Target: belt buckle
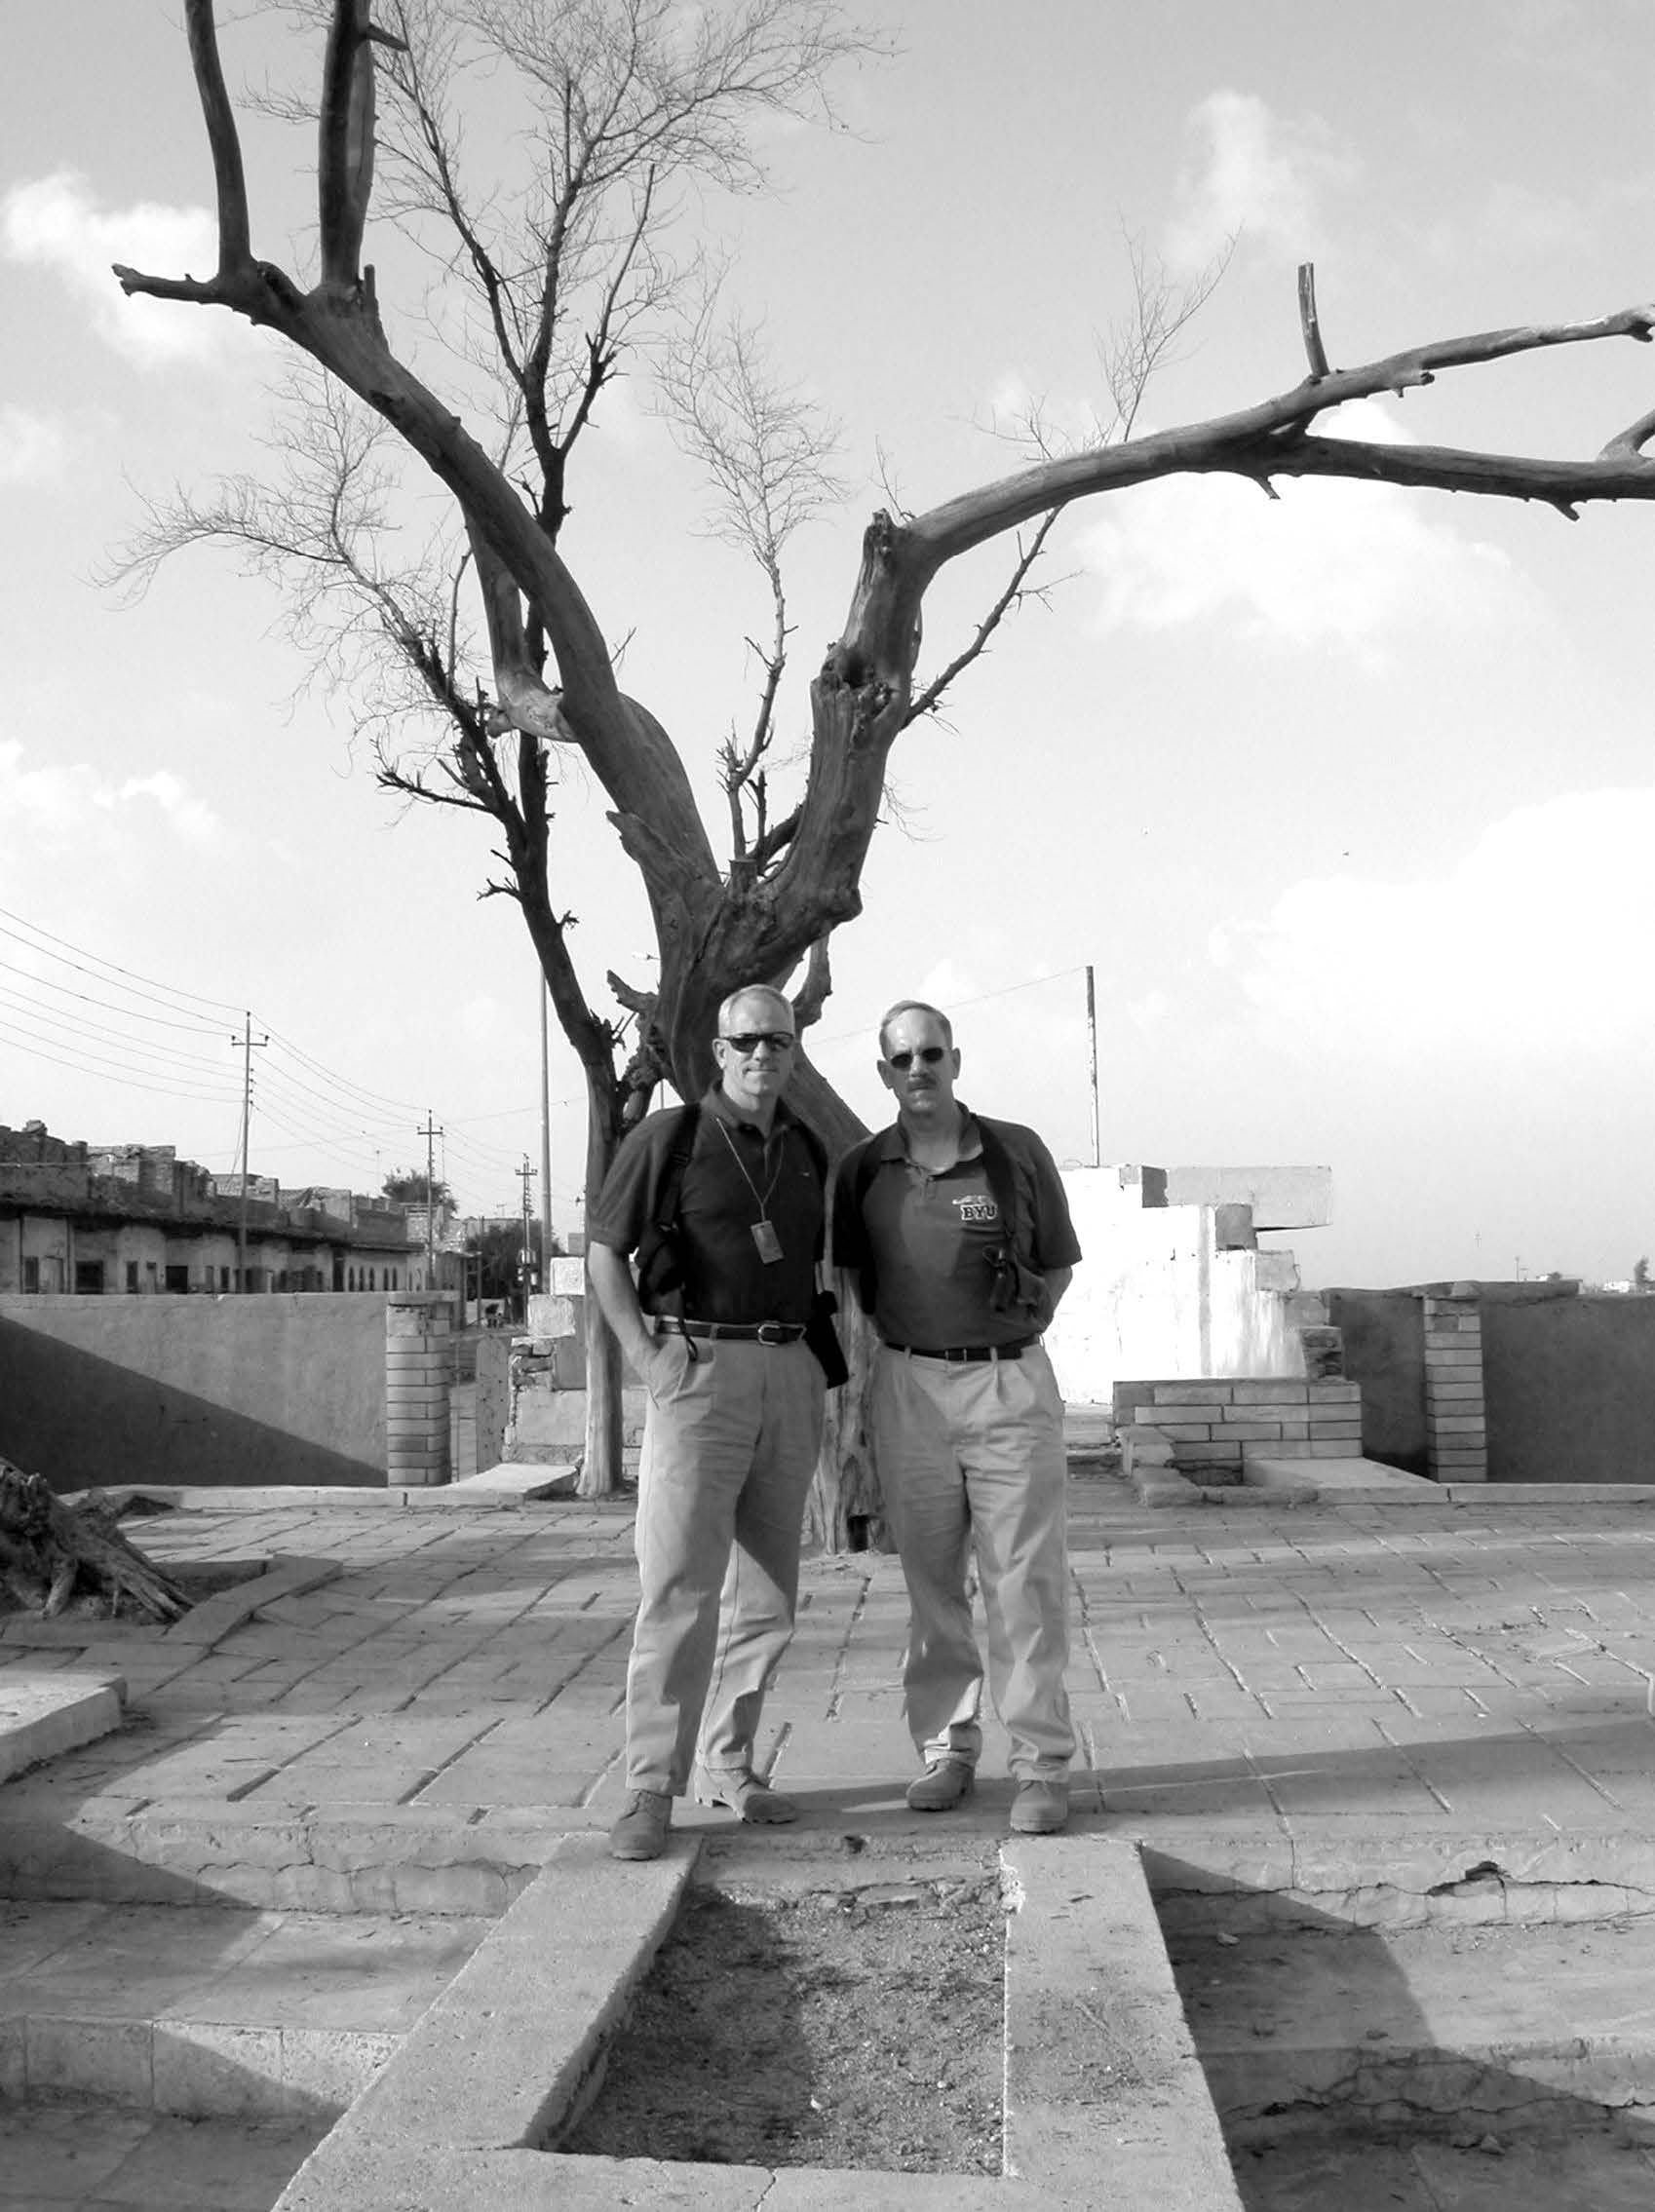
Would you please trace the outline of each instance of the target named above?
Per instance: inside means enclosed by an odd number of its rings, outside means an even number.
[[[787,1325],[779,1322],[767,1322],[758,1325],[755,1333],[756,1341],[764,1346],[779,1347],[785,1345],[790,1340]]]

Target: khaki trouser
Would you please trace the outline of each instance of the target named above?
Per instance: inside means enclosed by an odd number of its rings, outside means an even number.
[[[802,1341],[783,1346],[694,1339],[695,1359],[681,1336],[657,1338],[645,1379],[649,1391],[635,1534],[641,1591],[627,1680],[626,1787],[683,1794],[693,1758],[712,1772],[751,1768],[764,1694],[793,1632],[803,1509],[821,1445],[825,1395],[821,1368]]]
[[[1072,1757],[1075,1742],[1063,1678],[1069,1655],[1066,1482],[1061,1402],[1047,1354],[1035,1345],[1016,1360],[953,1365],[882,1348],[877,1355],[872,1422],[886,1510],[899,1550],[911,1604],[904,1675],[904,1716],[923,1761],[954,1757],[975,1765],[981,1753],[983,1669],[974,1631],[967,1567],[975,1551],[987,1623],[987,1679],[995,1709],[1011,1738],[1011,1772],[1020,1779],[1062,1774]]]

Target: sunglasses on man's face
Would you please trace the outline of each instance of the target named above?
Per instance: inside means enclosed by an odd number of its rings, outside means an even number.
[[[771,1031],[742,1033],[722,1036],[720,1041],[728,1043],[741,1054],[751,1054],[762,1045],[767,1045],[776,1052],[790,1050],[796,1043],[795,1037],[789,1033]]]
[[[906,1072],[917,1059],[927,1066],[935,1066],[942,1062],[946,1054],[947,1048],[937,1046],[930,1046],[913,1050],[903,1050],[889,1054],[888,1064],[899,1073]]]

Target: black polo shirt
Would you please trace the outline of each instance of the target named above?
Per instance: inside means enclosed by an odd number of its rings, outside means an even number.
[[[1022,1125],[994,1121],[990,1125],[1005,1155],[1017,1223],[1003,1223],[981,1152],[981,1121],[962,1105],[962,1143],[973,1148],[948,1169],[933,1173],[910,1161],[900,1121],[855,1149],[840,1165],[835,1190],[834,1262],[861,1272],[863,1294],[884,1342],[916,1347],[986,1347],[1018,1341],[1039,1326],[1024,1310],[995,1310],[993,1253],[1011,1239],[1023,1264],[1040,1275],[1074,1266],[1081,1256],[1060,1176],[1042,1139]]]
[[[678,1236],[685,1273],[682,1313],[690,1319],[749,1324],[771,1320],[803,1323],[809,1316],[815,1285],[815,1263],[823,1243],[824,1197],[821,1178],[802,1128],[781,1100],[768,1141],[716,1086],[702,1099],[693,1147],[684,1168],[677,1210]],[[588,1223],[588,1238],[631,1256],[650,1225],[684,1109],[675,1107],[653,1113],[624,1140]],[[762,1217],[770,1222],[783,1256],[766,1263],[751,1232]],[[676,1312],[675,1295],[666,1310]]]

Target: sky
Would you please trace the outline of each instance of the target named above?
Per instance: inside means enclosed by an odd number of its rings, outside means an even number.
[[[1655,1246],[1651,506],[1553,511],[1371,486],[1173,479],[1075,505],[1056,532],[1044,581],[931,724],[906,731],[893,755],[894,820],[877,835],[812,1051],[859,1114],[883,1119],[872,1037],[887,1003],[917,995],[953,1012],[968,1103],[1035,1125],[1064,1163],[1103,1163],[1326,1164],[1335,1218],[1289,1240],[1312,1285],[1548,1274],[1619,1281]],[[379,790],[351,699],[307,675],[272,588],[210,548],[183,553],[131,605],[102,579],[151,499],[265,467],[280,348],[217,311],[123,299],[108,264],[203,274],[212,264],[211,171],[179,15],[150,0],[3,0],[9,63],[0,93],[0,1121],[96,1142],[165,1143],[221,1172],[237,1164],[250,1056],[252,1172],[363,1190],[433,1154],[466,1212],[514,1212],[540,1153],[540,1013],[533,956],[478,823]],[[810,669],[844,623],[866,520],[892,494],[922,510],[1018,467],[1012,426],[1035,404],[1058,437],[1080,437],[1103,400],[1098,349],[1132,305],[1130,236],[1183,283],[1234,240],[1224,278],[1147,395],[1140,426],[1162,430],[1261,401],[1303,377],[1294,269],[1313,260],[1323,335],[1336,366],[1487,328],[1589,320],[1655,296],[1655,21],[1636,0],[1402,0],[1381,12],[1262,1],[898,0],[869,12],[896,51],[842,73],[839,129],[768,129],[769,194],[699,203],[693,220],[786,377],[839,421],[846,497],[791,549],[783,750],[804,739]],[[561,547],[640,698],[674,735],[718,835],[714,746],[751,718],[767,606],[758,571],[710,533],[707,490],[653,410],[643,362],[601,400]],[[1622,340],[1467,369],[1354,411],[1353,435],[1585,459],[1655,402],[1655,353]],[[590,991],[651,978],[644,904],[588,777],[570,760],[557,791],[555,884]],[[307,277],[311,245],[304,133],[249,122],[255,250]],[[1004,542],[948,570],[928,599],[922,676],[958,646],[1007,572]],[[577,1227],[585,1115],[575,1058],[552,1025],[553,1225]],[[275,11],[223,10],[231,87],[317,64]],[[392,337],[414,343],[426,279],[384,220],[367,239]]]

